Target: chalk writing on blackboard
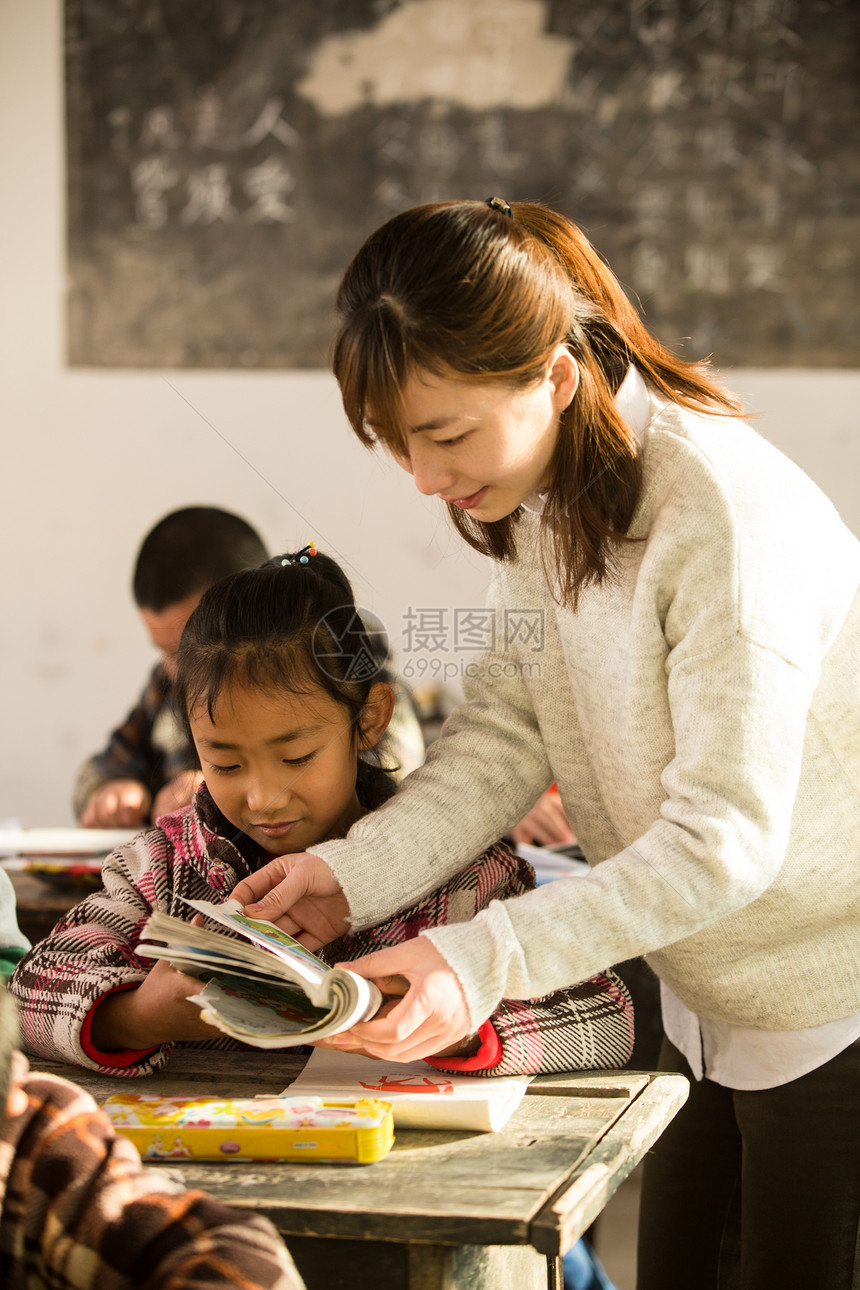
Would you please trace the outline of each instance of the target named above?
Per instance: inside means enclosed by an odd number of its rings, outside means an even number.
[[[860,357],[860,154],[855,145],[860,119],[860,7],[851,0],[334,0],[321,4],[252,0],[66,0],[66,41],[69,220],[69,359],[72,364],[144,367],[318,367],[326,364],[337,282],[365,235],[391,214],[417,202],[489,195],[543,200],[575,218],[609,260],[661,339],[693,358],[712,352],[719,365],[856,365]]]

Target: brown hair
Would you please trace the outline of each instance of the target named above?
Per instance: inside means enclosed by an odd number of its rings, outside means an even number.
[[[632,362],[652,388],[685,408],[737,415],[741,406],[712,379],[706,364],[686,361],[669,352],[648,332],[610,269],[574,223],[536,202],[514,203],[511,216],[483,202],[451,202],[418,206],[392,218],[367,239],[347,269],[336,300],[341,322],[333,347],[333,369],[341,389],[346,414],[358,438],[368,447],[380,440],[396,455],[408,458],[408,428],[403,423],[399,391],[416,370],[474,381],[501,380],[516,388],[526,388],[543,378],[547,361],[559,343],[565,343],[580,367],[580,388],[561,416],[542,527],[543,551],[553,549],[555,594],[560,602],[575,606],[582,586],[601,582],[612,569],[612,543],[624,541],[641,490],[641,467],[636,443],[612,400]],[[454,525],[472,547],[496,559],[509,561],[516,556],[516,530],[522,511],[490,523],[474,520],[459,508],[448,506]]]

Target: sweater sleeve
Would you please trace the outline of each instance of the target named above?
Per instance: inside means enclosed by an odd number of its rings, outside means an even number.
[[[744,984],[724,941],[733,918],[746,945],[767,941],[771,978],[792,973],[789,941],[803,925],[797,894],[775,884],[785,861],[798,792],[812,698],[819,674],[738,626],[720,636],[712,609],[685,586],[689,604],[666,661],[658,659],[671,738],[668,754],[654,787],[650,822],[639,835],[619,836],[620,848],[574,884],[554,883],[516,899],[494,902],[467,926],[440,926],[426,932],[464,987],[473,1029],[490,1015],[502,999],[537,999],[635,956],[649,955],[656,971],[694,1011],[764,1024],[774,1011],[743,995]],[[434,784],[432,764],[409,798],[409,779],[393,801],[357,826],[355,843],[362,874],[376,874],[383,903],[396,898],[394,880],[414,891],[425,872],[455,867],[476,830],[499,805],[486,783],[494,765],[489,751],[478,793],[467,780],[469,759],[447,751],[461,734],[480,746],[475,709],[451,737],[435,744],[438,780],[446,779],[445,793]],[[374,906],[354,867],[351,839],[318,848],[340,879],[351,907],[365,917]],[[631,802],[628,768],[621,765],[616,783],[608,766],[600,786],[606,802]],[[444,819],[445,854],[432,834],[436,801],[451,803],[452,817]],[[518,770],[508,766],[500,775],[520,809]],[[799,977],[783,1015],[803,1018]],[[765,929],[768,922],[788,929],[778,947]],[[420,855],[406,876],[396,856]],[[528,773],[528,739],[519,744]],[[831,796],[846,791],[834,779]],[[709,960],[708,980],[699,966]],[[827,861],[809,852],[807,861]],[[498,713],[489,724],[498,731]]]
[[[100,1061],[89,1044],[82,1043],[94,1005],[111,992],[140,985],[153,963],[138,954],[136,948],[142,927],[154,907],[167,867],[166,856],[171,844],[159,828],[144,832],[108,857],[103,868],[103,889],[85,898],[19,963],[9,984],[18,1001],[21,1032],[27,1050],[41,1056],[128,1076],[148,1073],[163,1065],[172,1049],[168,1044],[130,1062],[127,1054],[120,1056],[115,1067],[111,1067],[108,1053]]]
[[[330,865],[347,896],[353,928],[364,928],[428,895],[517,824],[554,780],[524,676],[534,665],[527,646],[520,646],[510,626],[510,611],[502,606],[500,589],[494,585],[488,598],[493,612],[495,649],[470,665],[462,684],[466,701],[454,710],[421,767],[406,777],[393,799],[354,825],[347,839],[325,842],[312,849]],[[420,864],[404,859],[420,855]]]
[[[152,1290],[178,1284],[190,1290],[214,1290],[219,1286],[258,1290],[302,1290],[302,1282],[285,1247],[269,1221],[256,1215],[232,1210],[201,1191],[187,1191],[159,1171],[143,1168],[132,1144],[118,1135],[88,1095],[74,1085],[51,1076],[33,1075],[22,1084],[29,1103],[23,1114],[7,1118],[0,1131],[4,1199],[0,1221],[0,1280],[5,1284],[36,1284],[80,1290]]]
[[[490,1014],[500,998],[538,998],[566,982],[584,980],[611,964],[671,947],[750,905],[772,885],[784,860],[801,763],[813,679],[768,649],[737,634],[701,657],[688,658],[669,674],[669,698],[675,732],[675,754],[661,775],[665,793],[649,829],[575,883],[551,883],[515,901],[497,902],[477,916],[469,928],[442,927],[427,933],[463,985],[474,1021]],[[661,971],[676,991],[684,985]]]
[[[527,1000],[503,999],[481,1030],[481,1045],[477,1057],[463,1061],[434,1060],[436,1068],[479,1075],[536,1074],[576,1069],[621,1067],[628,1061],[633,1045],[633,1010],[627,986],[611,970],[570,988],[560,989],[542,998]],[[517,897],[534,888],[534,874],[529,865],[500,842],[430,896],[375,927],[340,939],[325,949],[326,961],[349,960],[447,924],[462,925],[492,903]]]

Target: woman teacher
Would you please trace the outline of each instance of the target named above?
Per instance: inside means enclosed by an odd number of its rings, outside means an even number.
[[[692,1095],[649,1159],[640,1227],[640,1290],[719,1286],[727,1266],[738,1267],[741,1287],[855,1285],[860,1187],[860,546],[814,483],[738,418],[739,407],[702,365],[674,357],[647,332],[613,275],[576,226],[541,205],[494,200],[421,206],[390,219],[360,249],[341,284],[334,366],[349,421],[362,443],[383,445],[413,476],[418,489],[445,502],[463,539],[493,560],[490,602],[496,612],[495,647],[464,685],[466,700],[392,802],[316,853],[277,861],[238,886],[235,894],[313,946],[407,906],[449,877],[519,820],[552,781],[591,867],[588,878],[553,884],[358,962],[368,977],[405,976],[411,988],[386,1017],[355,1028],[345,1042],[399,1061],[431,1054],[475,1030],[503,997],[535,997],[642,954],[660,977],[666,1039],[660,1063],[691,1076]]]

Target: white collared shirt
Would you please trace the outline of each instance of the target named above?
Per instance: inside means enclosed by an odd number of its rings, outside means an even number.
[[[766,1031],[698,1017],[683,1004],[665,984],[661,982],[661,1001],[664,1029],[669,1040],[683,1053],[697,1081],[705,1077],[721,1085],[737,1090],[767,1089],[785,1084],[820,1067],[843,1051],[860,1037],[860,1014],[800,1031]]]

